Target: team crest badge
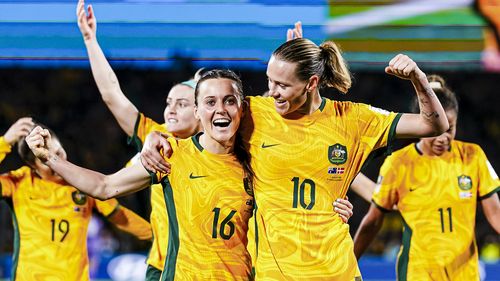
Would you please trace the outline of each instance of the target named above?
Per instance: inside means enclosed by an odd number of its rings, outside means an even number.
[[[458,178],[458,185],[461,190],[470,190],[472,187],[472,181],[470,177],[466,175],[460,175]]]
[[[328,159],[332,164],[341,165],[339,164],[344,164],[347,160],[347,151],[346,147],[338,143],[333,145],[329,146],[328,151]]]
[[[86,194],[83,193],[79,191],[75,191],[73,192],[72,193],[72,198],[74,203],[78,205],[83,205],[87,202],[87,198]]]

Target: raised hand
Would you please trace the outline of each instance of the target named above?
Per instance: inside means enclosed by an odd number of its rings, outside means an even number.
[[[85,42],[87,42],[96,39],[96,32],[97,24],[92,5],[88,5],[86,14],[85,8],[85,4],[84,0],[79,0],[76,11],[78,26],[81,32]]]
[[[387,74],[393,75],[399,78],[407,80],[411,80],[413,81],[417,79],[425,76],[425,74],[420,70],[415,62],[411,58],[403,54],[399,54],[389,61],[389,65],[384,69]]]
[[[347,223],[350,217],[352,217],[353,213],[353,205],[348,201],[348,197],[345,198],[347,199],[338,199],[333,203],[334,209],[335,212],[338,213],[344,223]]]
[[[4,140],[11,145],[13,145],[21,139],[21,138],[26,137],[34,126],[34,124],[31,117],[25,117],[18,120],[13,124],[11,126],[4,135]]]
[[[167,174],[170,174],[170,169],[171,165],[164,158],[162,154],[166,156],[166,157],[170,157],[172,153],[172,149],[170,144],[166,139],[170,136],[157,131],[152,131],[146,138],[143,147],[141,151],[141,163],[148,171],[153,172],[159,172]]]
[[[299,21],[298,20],[295,24],[295,25],[294,29],[288,29],[287,32],[287,41],[289,41],[298,38],[303,38],[302,23]]]
[[[51,145],[52,144],[51,140],[51,136],[48,130],[41,127],[37,125],[25,139],[30,149],[32,150],[33,154],[43,162],[47,162],[50,157]]]

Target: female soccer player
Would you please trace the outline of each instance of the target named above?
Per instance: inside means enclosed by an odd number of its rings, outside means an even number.
[[[55,172],[35,157],[25,143],[24,138],[35,125],[30,118],[21,118],[8,129],[4,136],[0,138],[0,162],[10,152],[13,145],[17,143],[19,154],[27,165],[16,170],[0,175],[0,199],[5,200],[9,206],[12,213],[15,233],[15,239],[12,275],[12,280],[89,280],[89,269],[86,240],[87,228],[94,208],[120,229],[126,231],[143,240],[149,240],[152,236],[149,224],[137,215],[124,207],[120,206],[116,200],[101,201],[91,198],[69,185]],[[66,159],[66,153],[54,133],[50,145],[53,153],[62,159]]]
[[[76,10],[79,28],[82,34],[88,54],[93,75],[102,98],[114,116],[125,133],[129,136],[128,143],[134,146],[140,152],[144,138],[152,131],[157,131],[169,134],[182,139],[188,138],[202,130],[201,126],[194,115],[194,88],[196,84],[195,78],[173,86],[167,95],[164,113],[164,124],[160,124],[138,111],[137,107],[123,94],[118,80],[102,51],[97,40],[96,33],[97,21],[92,6],[88,5],[88,13],[85,12],[85,1],[79,1]],[[168,242],[168,221],[163,191],[161,184],[151,185],[151,208],[150,221],[154,239],[147,259],[148,268],[146,274],[146,280],[158,280],[164,265]]]
[[[249,167],[248,155],[239,142],[236,133],[243,115],[244,103],[241,82],[233,72],[216,70],[207,73],[199,80],[195,93],[197,106],[195,112],[204,129],[204,133],[200,133],[189,139],[177,140],[171,139],[175,155],[170,158],[172,170],[170,175],[160,174],[153,174],[154,182],[160,182],[163,187],[169,220],[169,240],[164,271],[162,275],[163,280],[181,279],[222,280],[249,280],[251,276],[251,258],[246,248],[248,221],[252,214],[253,202],[251,185],[253,172]],[[149,173],[139,163],[108,176],[75,166],[51,151],[49,132],[37,126],[27,138],[28,145],[40,159],[69,182],[85,192],[98,198],[110,198],[135,191],[148,185],[151,179]]]
[[[140,113],[130,100],[126,98],[120,87],[118,80],[102,51],[98,43],[96,35],[97,21],[92,6],[88,6],[86,14],[84,0],[79,0],[77,8],[78,25],[82,34],[88,53],[93,75],[102,97],[106,104],[117,120],[120,126],[130,138],[128,142],[134,144],[139,151],[146,136],[153,131],[170,134],[181,139],[188,138],[201,130],[201,126],[194,116],[194,90],[197,79],[187,81],[174,86],[168,94],[164,112],[165,124],[159,124]],[[154,241],[148,257],[148,269],[146,274],[147,280],[157,280],[163,267],[168,241],[168,219],[165,212],[166,208],[161,185],[153,185],[151,191],[151,203],[152,209],[150,222],[153,229]],[[352,205],[347,200],[336,199],[334,209],[345,223],[352,214]],[[290,41],[293,36],[302,36],[302,30],[299,22],[293,30],[289,30],[287,36]],[[361,194],[366,193],[364,189],[355,189],[360,190]]]
[[[478,145],[455,140],[458,111],[458,103],[455,95],[446,85],[441,77],[432,75],[429,79],[446,112],[450,129],[437,137],[422,138],[416,143],[407,146],[388,157],[381,168],[378,185],[374,194],[372,203],[355,236],[355,254],[359,258],[374,238],[383,223],[385,213],[391,210],[395,204],[402,216],[404,226],[402,242],[397,265],[398,280],[479,280],[478,255],[474,231],[477,202],[480,201],[487,219],[496,231],[500,233],[500,203],[497,193],[500,189],[500,182],[497,175],[487,159],[483,151]]]
[[[286,42],[274,51],[268,64],[267,71],[270,98],[258,97],[249,98],[249,112],[242,124],[242,133],[250,149],[253,168],[256,174],[254,191],[256,203],[256,217],[258,221],[256,279],[263,280],[312,280],[316,279],[349,280],[360,278],[347,225],[342,224],[338,218],[328,213],[332,201],[345,195],[350,184],[372,152],[389,146],[395,137],[423,137],[437,135],[448,129],[448,123],[443,109],[428,83],[426,76],[408,56],[398,55],[391,60],[385,70],[389,74],[411,81],[416,90],[421,110],[419,114],[395,114],[368,105],[328,100],[320,96],[319,87],[333,87],[345,93],[351,86],[350,74],[338,48],[333,42],[326,42],[318,46],[309,40],[300,38]],[[167,156],[170,152],[167,141],[155,138],[142,149],[141,161],[148,170],[165,171],[165,160],[158,152],[159,145]]]

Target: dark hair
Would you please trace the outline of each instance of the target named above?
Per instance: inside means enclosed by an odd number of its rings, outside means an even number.
[[[230,70],[213,69],[207,72],[203,73],[198,82],[195,89],[195,104],[198,105],[197,100],[199,93],[199,88],[202,83],[207,80],[212,79],[228,79],[233,81],[236,86],[237,93],[243,105],[245,105],[242,81],[237,74]],[[241,135],[238,129],[235,140],[234,149],[234,153],[237,159],[242,166],[245,174],[245,185],[249,184],[252,189],[255,175],[250,163],[251,157],[248,150],[245,146]]]
[[[215,69],[206,72],[202,74],[197,83],[195,90],[195,104],[198,105],[197,100],[198,94],[199,96],[199,86],[205,81],[211,79],[227,79],[231,80],[235,83],[237,91],[239,95],[241,101],[245,100],[244,99],[244,96],[242,82],[238,75],[232,71],[231,70],[223,69]]]
[[[21,159],[29,166],[33,168],[34,168],[35,164],[36,157],[31,150],[25,140],[25,136],[18,141],[18,153]],[[35,121],[34,127],[39,126],[45,129],[49,130],[52,139],[58,139],[55,133],[49,128],[43,124],[36,122]]]
[[[351,86],[351,76],[346,63],[342,56],[340,48],[333,41],[327,41],[318,46],[310,40],[302,38],[297,38],[284,43],[275,50],[273,54],[276,58],[288,62],[297,63],[297,70],[296,74],[299,79],[306,82],[312,75],[319,75],[319,87],[332,87],[345,94]]]
[[[436,95],[442,106],[445,111],[453,110],[457,115],[459,111],[458,100],[456,95],[446,84],[444,78],[438,75],[432,74],[427,77],[432,89]],[[419,106],[418,99],[419,98],[415,97],[412,103],[411,107],[411,111],[417,113],[419,112]]]

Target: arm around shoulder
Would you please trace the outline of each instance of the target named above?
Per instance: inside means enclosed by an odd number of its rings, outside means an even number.
[[[52,143],[49,131],[36,126],[26,138],[27,143],[34,155],[71,185],[83,192],[93,197],[103,200],[135,192],[147,186],[150,181],[150,176],[143,166],[139,163],[130,167],[126,167],[111,175],[107,175],[88,169],[80,167],[56,155],[53,148],[51,147]]]

